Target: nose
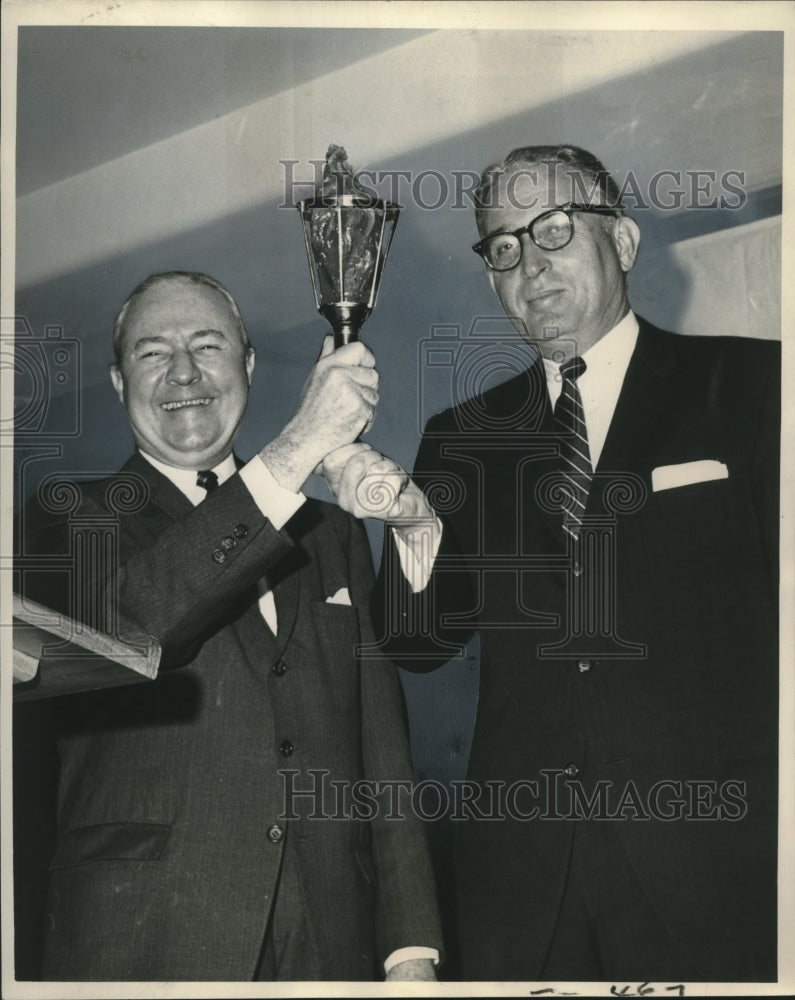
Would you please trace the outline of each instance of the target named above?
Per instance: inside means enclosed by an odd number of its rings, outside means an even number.
[[[181,385],[189,385],[201,379],[201,373],[190,351],[178,350],[172,355],[167,374],[167,381],[172,384]]]
[[[522,254],[521,267],[524,274],[530,278],[536,278],[547,268],[548,262],[546,252],[537,246],[530,237],[528,233],[524,233],[521,238],[522,242]]]

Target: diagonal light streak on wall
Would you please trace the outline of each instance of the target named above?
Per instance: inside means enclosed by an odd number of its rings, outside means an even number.
[[[346,145],[356,167],[388,163],[398,169],[401,154],[587,89],[601,83],[737,37],[728,32],[463,32],[445,30],[431,33],[108,162],[20,197],[17,202],[17,287],[25,287],[199,226],[233,213],[284,198],[284,172],[280,159],[299,160],[295,179],[310,179],[309,160],[322,158],[330,140]]]

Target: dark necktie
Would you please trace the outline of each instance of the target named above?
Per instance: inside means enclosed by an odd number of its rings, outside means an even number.
[[[215,490],[218,486],[218,478],[215,472],[211,470],[202,470],[197,473],[196,484],[206,490],[208,494]]]
[[[578,537],[593,474],[581,395],[576,381],[586,369],[586,363],[577,356],[561,366],[562,389],[554,411],[555,418],[561,426],[560,452],[562,461],[561,470],[565,480],[563,487],[566,499],[562,506],[565,513],[563,526],[574,538]]]

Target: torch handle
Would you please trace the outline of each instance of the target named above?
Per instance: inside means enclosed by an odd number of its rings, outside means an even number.
[[[332,326],[334,332],[335,348],[338,348],[348,343],[358,340],[358,333],[363,323],[371,311],[365,304],[354,303],[350,305],[346,304],[320,305],[319,310]]]
[[[334,343],[335,349],[339,348],[347,344],[358,340],[358,329],[348,326],[344,326],[334,332]]]

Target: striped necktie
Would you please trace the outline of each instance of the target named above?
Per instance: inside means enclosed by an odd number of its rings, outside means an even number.
[[[578,356],[560,366],[562,382],[561,393],[554,410],[554,416],[560,427],[561,438],[560,442],[561,470],[564,477],[563,489],[566,499],[562,505],[564,512],[564,529],[576,539],[580,530],[593,474],[582,400],[577,381],[586,369],[586,363]]]

